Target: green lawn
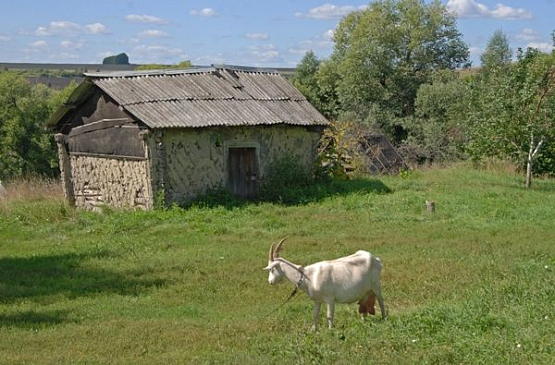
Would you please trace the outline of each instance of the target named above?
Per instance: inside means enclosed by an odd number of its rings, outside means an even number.
[[[77,364],[82,363],[141,364],[206,363],[223,364],[311,363],[364,364],[374,363],[501,364],[552,364],[555,360],[555,180],[536,180],[531,191],[523,189],[523,178],[497,169],[480,171],[462,166],[411,172],[408,176],[380,177],[341,182],[301,204],[285,206],[267,203],[203,207],[151,212],[72,212],[58,197],[3,200],[0,204],[0,364]],[[267,254],[270,244],[287,235],[283,257],[303,265],[365,249],[380,257],[384,263],[383,284],[388,320],[358,318],[356,304],[336,306],[336,329],[311,332],[312,303],[303,292],[269,316],[265,316],[287,298],[294,286],[289,283],[272,288],[267,282]],[[436,201],[436,214],[429,214],[423,206],[426,198]]]

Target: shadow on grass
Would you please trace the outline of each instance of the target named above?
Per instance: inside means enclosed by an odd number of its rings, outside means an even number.
[[[323,182],[298,186],[288,186],[274,187],[271,189],[262,189],[256,198],[252,199],[245,199],[234,195],[224,189],[217,189],[209,192],[205,195],[193,201],[179,205],[184,208],[188,208],[193,206],[208,207],[224,207],[230,209],[243,206],[254,203],[274,203],[288,206],[303,205],[323,200],[335,196],[346,196],[352,194],[367,194],[371,193],[380,194],[392,193],[391,189],[378,179],[360,178],[348,180],[339,180],[335,179],[329,182]]]
[[[116,272],[102,268],[86,266],[85,261],[91,258],[98,258],[98,255],[88,255],[67,254],[63,255],[5,258],[0,259],[0,303],[12,303],[20,301],[43,303],[50,303],[85,296],[110,293],[122,295],[138,295],[149,288],[164,285],[164,280],[152,278],[138,278],[134,273]]]
[[[70,322],[71,323],[77,323],[77,321],[69,319],[67,311],[46,311],[45,312],[29,311],[20,312],[12,314],[0,314],[0,327],[15,327],[27,329],[39,329]]]

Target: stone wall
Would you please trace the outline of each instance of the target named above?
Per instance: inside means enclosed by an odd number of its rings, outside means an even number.
[[[70,161],[75,206],[89,210],[99,210],[102,204],[116,208],[128,208],[151,209],[153,205],[149,177],[148,159],[136,159],[101,157],[71,154]]]
[[[232,147],[253,147],[257,148],[257,154],[260,178],[262,184],[268,163],[289,153],[297,156],[299,162],[309,168],[314,160],[320,133],[319,128],[309,128],[298,126],[275,125],[275,126],[224,127],[177,129],[160,130],[150,136],[148,142],[151,153],[151,166],[152,186],[155,193],[163,192],[166,204],[186,202],[212,188],[225,187],[227,182],[227,150]]]

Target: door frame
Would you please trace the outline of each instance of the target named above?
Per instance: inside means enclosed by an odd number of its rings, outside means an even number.
[[[260,157],[260,144],[256,141],[232,141],[228,142],[224,142],[224,169],[223,173],[224,177],[224,185],[227,189],[230,183],[229,178],[229,148],[255,148],[255,162],[257,173],[258,178],[256,183],[260,183],[262,174],[261,170]]]

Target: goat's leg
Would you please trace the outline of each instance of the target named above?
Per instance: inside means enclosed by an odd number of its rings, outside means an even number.
[[[382,319],[385,319],[386,318],[386,314],[384,302],[381,289],[381,283],[378,283],[375,287],[373,291],[377,299],[379,304],[382,317]]]
[[[381,313],[382,317],[382,319],[384,319],[386,318],[386,314],[384,302],[383,298],[381,294],[381,292],[379,296],[377,296],[377,297],[380,308]]]
[[[326,302],[327,308],[327,315],[328,325],[329,329],[332,329],[334,324],[334,310],[335,304],[333,300]]]
[[[318,319],[320,310],[322,303],[318,302],[315,302],[315,304],[313,312],[313,324],[312,328],[315,332],[318,328]]]
[[[374,294],[372,293],[370,293],[368,297],[366,302],[367,310],[371,315],[375,315],[375,304],[376,298]]]

